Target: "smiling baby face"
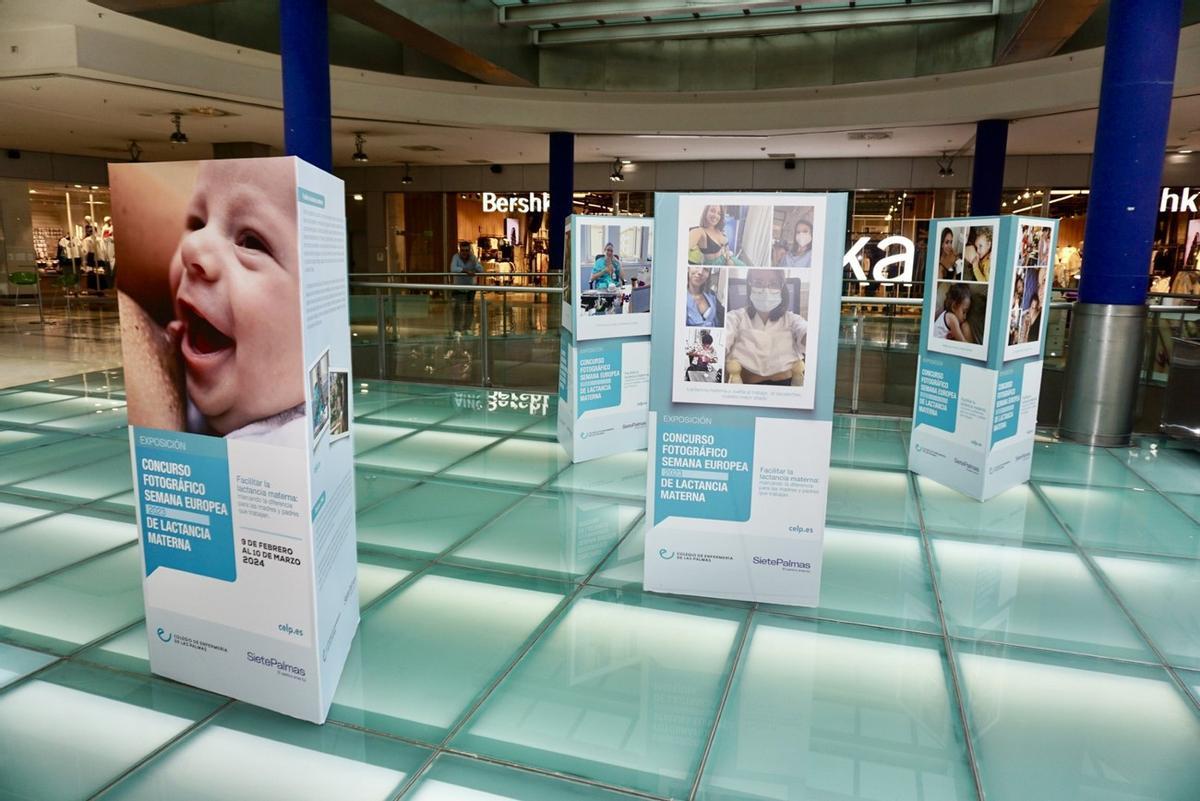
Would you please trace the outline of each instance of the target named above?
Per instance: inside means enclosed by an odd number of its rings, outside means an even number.
[[[282,159],[251,162],[208,162],[201,165],[187,213],[187,224],[170,268],[175,317],[169,328],[179,339],[185,368],[188,397],[220,436],[304,402],[302,337],[299,295],[300,291],[293,162]]]

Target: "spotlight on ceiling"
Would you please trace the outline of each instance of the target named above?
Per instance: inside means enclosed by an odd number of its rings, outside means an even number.
[[[939,177],[945,178],[954,176],[955,174],[953,167],[953,157],[949,155],[948,151],[943,151],[940,158],[937,160]]]
[[[404,165],[404,174],[401,179],[401,184],[409,184],[413,183],[414,179],[410,173],[410,166],[407,162]]]
[[[611,172],[609,178],[613,182],[620,182],[624,181],[623,171],[625,164],[620,158],[615,158],[612,164]]]
[[[355,132],[355,150],[352,158],[354,162],[361,163],[365,163],[369,160],[363,149],[365,142],[365,136],[360,132]]]
[[[136,140],[131,140],[127,149],[132,162],[139,162],[143,151],[141,147]]]
[[[172,145],[178,145],[187,144],[189,140],[187,135],[181,129],[181,122],[182,114],[177,112],[170,115],[175,129],[170,135],[169,140]]]

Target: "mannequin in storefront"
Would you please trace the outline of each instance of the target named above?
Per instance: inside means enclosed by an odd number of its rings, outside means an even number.
[[[111,217],[105,216],[100,230],[99,243],[100,264],[111,270],[115,267],[114,228]]]

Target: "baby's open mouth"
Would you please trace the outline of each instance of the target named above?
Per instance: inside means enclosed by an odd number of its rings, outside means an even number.
[[[234,347],[236,341],[219,329],[191,306],[187,304],[181,304],[182,317],[185,324],[185,336],[189,348],[197,354],[205,355],[214,353]]]

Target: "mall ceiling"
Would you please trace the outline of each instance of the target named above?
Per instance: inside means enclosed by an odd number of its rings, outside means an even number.
[[[926,156],[970,152],[976,118],[997,115],[1013,119],[1008,149],[1014,154],[1088,153],[1093,140],[1101,52],[1093,50],[975,70],[827,87],[800,87],[699,93],[566,90],[415,77],[343,67],[333,68],[335,164],[350,165],[355,133],[362,133],[371,164],[545,163],[547,130],[577,130],[576,160],[602,163],[620,157],[639,161]],[[0,146],[120,159],[135,141],[145,160],[210,157],[218,143],[254,143],[263,149],[283,147],[277,55],[141,19],[157,14],[189,12],[212,22],[215,4],[173,0],[107,0],[102,6],[77,0],[5,0],[0,7]],[[757,25],[799,24],[800,13],[784,14],[777,3],[704,0],[587,0],[519,3],[497,0],[491,7],[490,28],[521,29],[523,41],[539,51],[574,52],[585,45],[556,44],[530,32],[629,27],[656,37],[663,27],[706,22],[702,41],[735,40]],[[1184,31],[1169,140],[1171,148],[1200,145],[1200,26]],[[1006,0],[995,7],[1030,6],[1016,21],[1018,28],[1035,23],[1037,34],[1010,36],[1028,52],[1058,46],[1071,23],[1046,17],[1046,7],[1082,9],[1088,2],[1061,3]],[[962,13],[971,2],[858,0],[854,12]],[[331,0],[332,8],[378,6],[394,16],[409,3]],[[179,111],[188,145],[170,146],[171,114]],[[414,3],[414,7],[478,8],[476,0],[451,3]],[[439,22],[412,12],[420,29]],[[803,5],[832,11],[846,2]],[[634,7],[654,10],[638,19]],[[460,18],[457,36],[471,27]]]

